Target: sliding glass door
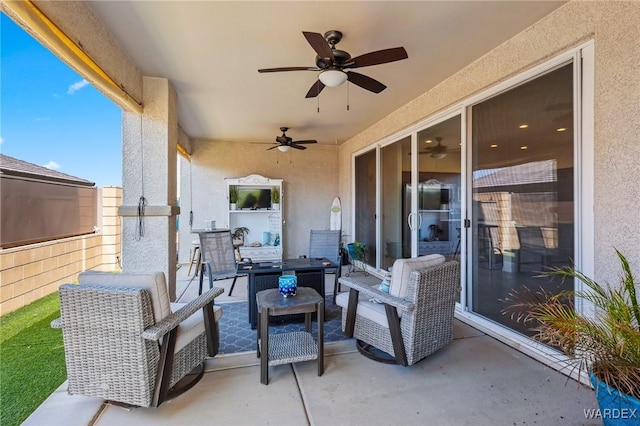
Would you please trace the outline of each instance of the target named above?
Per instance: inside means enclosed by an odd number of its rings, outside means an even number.
[[[547,68],[538,67],[510,85],[502,82],[496,89],[463,102],[459,107],[414,127],[393,139],[379,141],[369,150],[354,157],[355,203],[354,238],[366,244],[369,252],[367,263],[373,270],[387,269],[397,259],[437,253],[461,263],[462,290],[459,307],[461,315],[503,336],[520,341],[516,334],[531,335],[530,331],[504,314],[509,293],[525,286],[557,294],[580,285],[570,280],[551,279],[541,273],[551,268],[574,265],[583,270],[590,268],[592,232],[591,187],[593,137],[592,132],[593,48],[588,46],[549,62]]]
[[[497,323],[524,333],[530,333],[502,313],[508,292],[525,284],[532,288],[542,287],[554,293],[573,288],[573,282],[547,279],[538,275],[547,268],[571,264],[574,254],[574,155],[573,108],[573,64],[569,63],[532,80],[470,107],[472,141],[471,178],[472,203],[471,208],[471,306],[473,311]]]
[[[355,234],[351,240],[365,244],[366,250],[366,257],[363,261],[367,264],[375,267],[376,263],[376,238],[377,234],[376,230],[377,226],[376,219],[376,185],[377,181],[376,160],[376,151],[372,150],[356,157],[355,162],[355,195],[354,199],[355,203]]]
[[[355,157],[355,239],[367,245],[367,264],[376,269],[387,269],[398,259],[438,253],[450,258],[460,258],[461,221],[461,115],[455,115],[372,150]],[[379,172],[376,176],[376,165],[379,158]]]
[[[380,195],[381,203],[381,243],[382,255],[380,260],[382,269],[388,269],[397,258],[411,257],[411,241],[404,238],[408,225],[407,221],[410,211],[405,206],[411,206],[411,194],[404,190],[411,177],[411,137],[406,137],[398,141],[387,145],[380,149],[381,163],[381,191]]]

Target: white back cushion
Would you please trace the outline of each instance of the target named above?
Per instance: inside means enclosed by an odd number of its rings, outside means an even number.
[[[419,257],[406,259],[398,259],[394,261],[392,272],[392,278],[389,293],[394,296],[402,298],[405,298],[409,282],[410,273],[414,270],[419,269],[440,264],[445,262],[445,257],[440,254],[432,254]]]
[[[149,273],[120,273],[104,272],[87,270],[79,274],[79,284],[86,284],[123,287],[135,287],[144,288],[150,293],[155,322],[157,323],[171,313],[170,302],[165,277],[163,272]]]

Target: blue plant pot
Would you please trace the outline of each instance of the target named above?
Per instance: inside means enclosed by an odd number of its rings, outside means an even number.
[[[640,424],[640,400],[623,393],[601,381],[590,371],[590,379],[595,391],[602,420],[605,426],[636,426]]]
[[[294,275],[283,275],[279,277],[279,292],[283,297],[294,296],[296,295],[297,287],[297,277]]]

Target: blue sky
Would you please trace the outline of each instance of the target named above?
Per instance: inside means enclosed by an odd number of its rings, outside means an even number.
[[[121,109],[4,14],[0,12],[0,153],[94,182],[99,186],[115,185],[121,186],[122,176]]]

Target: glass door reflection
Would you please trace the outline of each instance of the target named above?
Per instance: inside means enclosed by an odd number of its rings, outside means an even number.
[[[445,255],[447,259],[459,257],[459,252],[461,233],[461,121],[460,114],[418,132],[418,178],[417,199],[418,203],[416,232],[418,233],[418,243],[417,252],[419,256],[436,253]]]
[[[574,211],[573,69],[570,63],[472,107],[472,170],[471,181],[472,201],[471,282],[473,311],[504,326],[529,335],[532,333],[503,313],[508,292],[526,285],[535,290],[541,286],[553,293],[573,288],[573,282],[548,279],[539,275],[546,269],[570,264],[574,253]]]

